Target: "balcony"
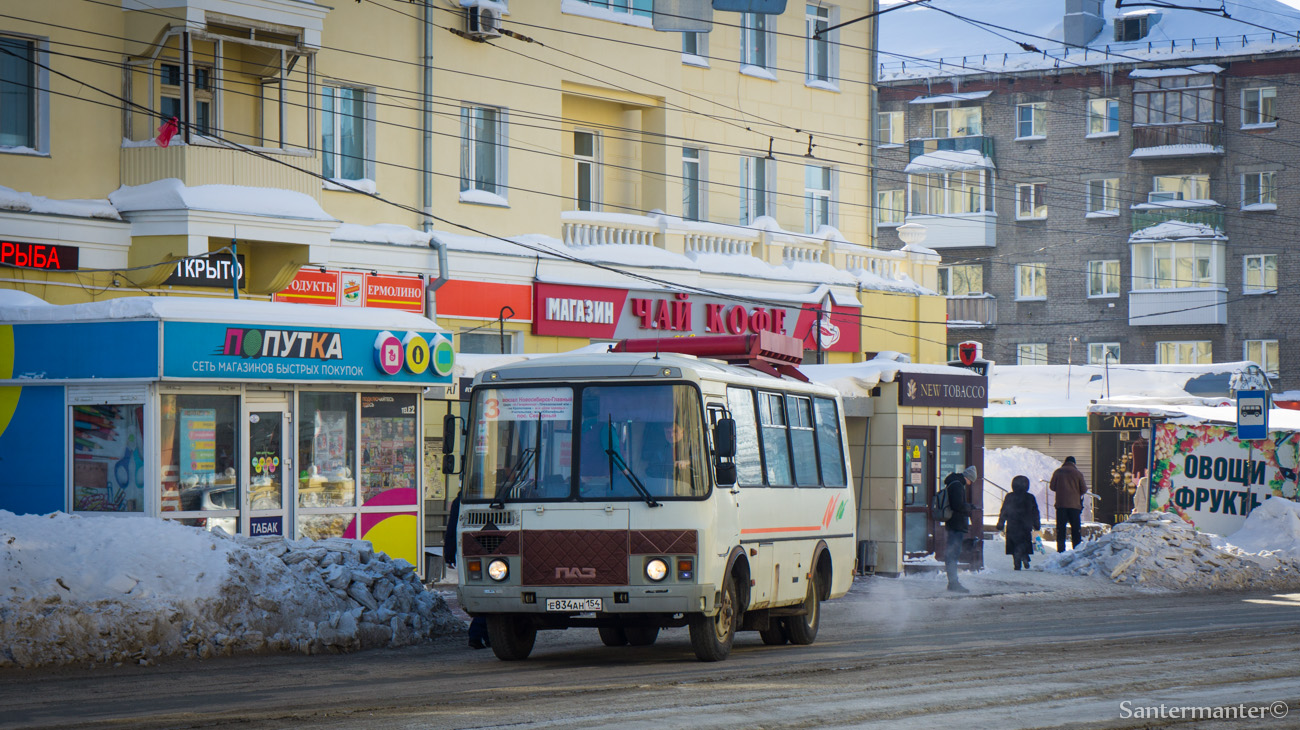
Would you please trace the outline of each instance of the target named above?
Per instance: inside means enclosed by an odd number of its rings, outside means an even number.
[[[1188,201],[1170,201],[1162,204],[1146,204],[1133,207],[1131,211],[1131,230],[1134,234],[1147,228],[1171,221],[1209,227],[1218,232],[1224,231],[1224,207],[1216,205],[1190,205]]]
[[[997,216],[992,210],[983,212],[947,215],[906,215],[905,222],[926,226],[927,234],[924,243],[926,247],[934,249],[965,248],[991,248],[996,246]]]
[[[188,145],[174,141],[168,148],[154,145],[124,146],[121,150],[121,183],[132,186],[170,178],[177,178],[188,187],[216,184],[289,190],[306,194],[319,201],[321,197],[321,182],[317,176],[322,171],[319,157],[304,150],[287,151],[267,148],[254,148],[267,157],[251,154],[242,150],[216,146],[199,142]],[[267,156],[287,163],[282,165]],[[301,174],[300,169],[312,174]]]
[[[1129,326],[1206,325],[1226,325],[1226,310],[1227,290],[1223,288],[1186,288],[1180,289],[1130,291],[1129,296]]]
[[[924,154],[939,151],[978,151],[992,160],[994,151],[994,142],[992,137],[982,136],[964,136],[962,137],[908,139],[909,161]]]
[[[995,327],[997,323],[996,308],[997,300],[993,295],[987,294],[968,296],[947,296],[947,325],[949,329],[955,329]]]
[[[1197,124],[1134,126],[1134,150],[1130,157],[1139,158],[1157,158],[1224,154],[1222,143],[1222,124]]]

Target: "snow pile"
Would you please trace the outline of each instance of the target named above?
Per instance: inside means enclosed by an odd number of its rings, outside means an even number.
[[[984,449],[984,519],[986,524],[996,524],[1003,499],[1010,492],[1012,479],[1017,475],[1024,475],[1030,480],[1030,493],[1036,497],[1041,518],[1046,522],[1050,514],[1048,500],[1051,493],[1047,488],[1052,474],[1062,463],[1040,452],[1021,447],[1010,447],[1001,449]]]
[[[0,210],[105,219],[110,220],[121,220],[117,211],[108,200],[64,199],[53,199],[15,190],[0,184]]]
[[[169,656],[207,657],[270,650],[312,653],[405,645],[459,630],[460,624],[439,595],[426,591],[409,563],[374,553],[368,542],[342,539],[289,541],[279,537],[233,538],[154,518],[109,516],[18,515],[0,512],[0,667],[97,662],[150,661]]]
[[[1239,530],[1226,538],[1227,543],[1246,552],[1300,559],[1300,503],[1280,498],[1269,498],[1251,512],[1244,524]]]
[[[1198,532],[1174,513],[1138,513],[1114,527],[1110,533],[1095,540],[1089,540],[1073,551],[1047,557],[1044,567],[1046,571],[1079,576],[1104,576],[1117,583],[1183,590],[1219,590],[1300,587],[1300,559],[1274,555],[1257,555],[1226,546],[1215,546],[1213,535]]]

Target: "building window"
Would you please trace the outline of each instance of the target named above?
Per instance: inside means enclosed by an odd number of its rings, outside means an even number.
[[[982,134],[982,116],[980,107],[959,107],[938,109],[933,110],[933,137],[938,138],[973,136],[978,136]]]
[[[1097,342],[1088,344],[1088,364],[1093,365],[1106,365],[1110,363],[1120,364],[1120,343],[1106,342]]]
[[[772,34],[769,30],[769,16],[765,14],[753,13],[744,13],[741,17],[741,52],[742,64],[769,70],[769,63],[772,39]]]
[[[827,166],[805,166],[805,232],[814,233],[823,226],[835,226],[832,184],[832,168]]]
[[[938,267],[939,281],[939,294],[946,296],[975,296],[984,294],[983,281],[983,267],[978,264],[962,264],[960,265],[942,266]]]
[[[321,103],[322,135],[322,174],[330,179],[359,180],[369,178],[367,157],[368,143],[366,113],[366,93],[363,89],[323,86]]]
[[[461,145],[460,188],[462,193],[473,190],[504,197],[506,192],[506,139],[504,110],[492,107],[464,107],[461,111]]]
[[[901,189],[877,191],[877,224],[883,226],[894,226],[902,224],[904,220],[905,191]]]
[[[1270,376],[1279,377],[1279,340],[1245,340],[1244,345],[1244,359],[1256,363]]]
[[[578,0],[590,6],[618,13],[624,13],[649,18],[653,18],[653,0]]]
[[[1119,214],[1118,192],[1119,178],[1107,178],[1088,181],[1086,208],[1088,215],[1096,215],[1115,216]]]
[[[1120,260],[1092,260],[1087,262],[1087,294],[1088,298],[1101,297],[1114,297],[1119,295],[1120,275]]]
[[[72,509],[79,512],[144,512],[146,483],[144,479],[144,406],[139,403],[119,404],[72,405],[69,421],[73,436]],[[180,490],[173,473],[165,476],[175,497]],[[164,511],[176,504],[164,501]]]
[[[832,8],[815,5],[806,5],[806,21],[807,45],[806,49],[807,80],[832,84],[836,83],[836,51],[838,47],[831,33],[816,34],[832,25]]]
[[[1046,183],[1037,183],[1017,184],[1016,191],[1017,212],[1016,217],[1021,220],[1036,219],[1043,219],[1047,217],[1047,208],[1045,200]]]
[[[1117,99],[1102,98],[1088,100],[1087,131],[1088,136],[1118,134],[1119,128],[1119,103]]]
[[[1276,197],[1275,172],[1269,171],[1267,172],[1250,173],[1242,175],[1242,208],[1247,210],[1276,209],[1277,198]]]
[[[1215,250],[1213,245],[1207,242],[1185,241],[1140,243],[1133,245],[1133,289],[1138,290],[1217,287],[1223,285],[1215,265]]]
[[[206,135],[211,134],[211,125],[214,120],[213,108],[215,101],[212,88],[212,72],[210,68],[196,65],[192,67],[192,77],[190,87],[193,94],[194,116],[189,120],[191,129],[195,133]],[[159,108],[161,116],[165,119],[176,118],[184,122],[188,116],[183,108],[182,79],[182,66],[174,63],[160,63],[159,68],[160,93]]]
[[[40,75],[36,64],[38,51],[36,41],[0,36],[0,147],[24,147],[34,150],[43,149],[38,118]]]
[[[889,112],[878,112],[877,117],[878,122],[877,135],[877,144],[882,145],[901,145],[904,140],[904,113],[900,111],[891,111]]]
[[[947,173],[921,174],[909,175],[909,181],[912,213],[922,215],[955,215],[987,211],[986,174],[984,170],[966,170]]]
[[[704,209],[703,182],[704,178],[702,150],[698,148],[682,147],[683,159],[683,208],[682,217],[688,220],[704,220]]]
[[[1016,295],[1017,300],[1045,300],[1047,295],[1046,274],[1046,263],[1029,263],[1016,265],[1017,274]]]
[[[1208,341],[1165,341],[1156,343],[1156,364],[1212,364],[1212,343]]]
[[[599,209],[601,186],[599,156],[599,138],[594,132],[575,130],[573,136],[575,171],[575,197],[576,211],[595,211]]]
[[[1222,123],[1223,91],[1218,88],[1215,75],[1211,74],[1134,78],[1133,102],[1134,106],[1133,124],[1137,126],[1163,124]]]
[[[1016,109],[1016,138],[1025,138],[1042,137],[1046,135],[1046,103],[1042,102],[1019,104]]]
[[[1022,343],[1017,345],[1017,365],[1044,365],[1048,364],[1046,343]]]
[[[1243,99],[1242,122],[1243,126],[1275,126],[1277,118],[1274,113],[1276,94],[1276,87],[1245,89],[1243,93]]]
[[[458,342],[457,352],[472,354],[492,354],[513,353],[515,333],[509,330],[503,332],[497,331],[481,331],[475,332],[462,332],[457,334]]]
[[[161,509],[165,517],[180,513],[196,521],[189,524],[211,528],[220,526],[232,535],[237,533],[240,510],[239,482],[244,463],[238,456],[241,439],[238,396],[165,394],[160,397],[161,415],[160,434],[163,447],[161,451]],[[128,463],[127,468],[134,469],[137,465]]]
[[[772,215],[772,183],[775,178],[775,162],[764,157],[746,157],[741,159],[741,176],[742,184],[740,206],[740,225],[748,225],[759,217]]]
[[[1172,199],[1191,200],[1211,200],[1209,174],[1195,174],[1193,175],[1158,176],[1153,177],[1153,192],[1158,194],[1165,193],[1168,197],[1158,195],[1150,197],[1154,200],[1168,200]]]
[[[684,32],[682,36],[682,47],[683,61],[695,65],[708,66],[708,33],[698,33]]]
[[[1277,256],[1273,254],[1262,254],[1260,255],[1248,255],[1243,258],[1243,292],[1248,293],[1277,292]]]

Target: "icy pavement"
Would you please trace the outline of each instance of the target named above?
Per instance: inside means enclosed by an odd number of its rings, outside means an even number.
[[[323,652],[405,645],[464,630],[439,594],[426,591],[409,563],[372,552],[369,542],[342,539],[289,541],[279,537],[233,538],[153,518],[120,516],[16,515],[0,512],[0,667],[25,667],[86,662],[151,662],[164,657],[201,657],[263,651]]]

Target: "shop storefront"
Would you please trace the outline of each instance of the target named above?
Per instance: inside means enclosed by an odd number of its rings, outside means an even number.
[[[72,306],[1,306],[0,373],[0,454],[9,476],[0,490],[0,508],[12,511],[147,515],[232,533],[314,538],[341,537],[369,539],[378,551],[421,565],[425,390],[444,391],[455,359],[451,343],[429,319],[403,312],[345,311],[263,302],[169,298],[135,298]]]

